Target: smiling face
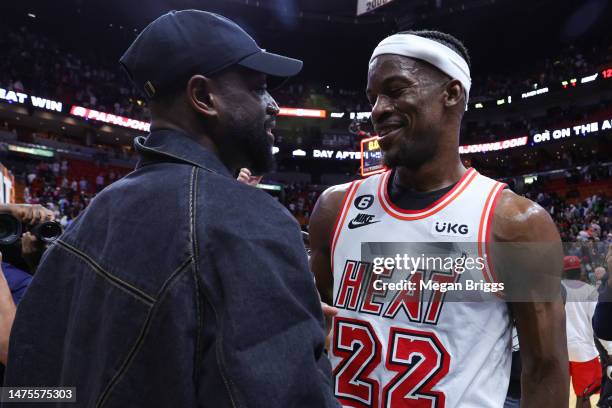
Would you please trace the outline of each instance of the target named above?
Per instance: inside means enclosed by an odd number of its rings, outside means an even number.
[[[448,114],[445,104],[445,92],[450,80],[445,74],[426,63],[415,59],[396,55],[380,55],[370,63],[368,75],[367,96],[372,106],[372,120],[376,133],[380,136],[379,143],[383,152],[385,165],[392,168],[400,166],[415,169],[434,158],[439,148]]]

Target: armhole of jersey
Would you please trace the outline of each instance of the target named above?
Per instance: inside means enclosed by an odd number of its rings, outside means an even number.
[[[483,273],[485,280],[490,283],[496,283],[500,282],[494,270],[492,260],[490,254],[490,243],[492,230],[491,226],[494,213],[498,201],[503,191],[507,186],[505,183],[496,182],[490,191],[486,200],[480,222],[478,240],[478,244],[479,256],[485,258]]]
[[[330,255],[331,269],[333,274],[333,263],[335,247],[339,238],[342,227],[345,221],[347,215],[349,211],[350,205],[355,194],[361,184],[365,180],[359,180],[351,183],[351,184],[346,192],[342,202],[341,208],[336,219],[334,226],[332,230],[331,239],[331,250]]]

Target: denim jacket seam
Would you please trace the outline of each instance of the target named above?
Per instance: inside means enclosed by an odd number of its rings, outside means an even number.
[[[113,389],[123,378],[128,371],[136,355],[140,350],[148,334],[151,322],[159,308],[159,306],[173,284],[177,282],[184,271],[188,269],[189,264],[193,264],[193,257],[190,256],[178,266],[163,284],[158,294],[157,299],[150,309],[148,313],[143,326],[132,348],[117,371],[100,395],[96,404],[97,408],[102,407],[106,402],[111,394]]]
[[[201,287],[205,299],[210,306],[215,316],[217,325],[216,330],[215,330],[218,334],[215,340],[215,353],[219,370],[227,391],[230,398],[231,406],[234,408],[238,408],[242,406],[242,404],[236,392],[234,392],[236,386],[234,382],[226,373],[225,356],[223,350],[223,341],[222,337],[223,329],[223,321],[220,315],[218,314],[217,309],[213,303],[212,298],[208,292],[208,289],[204,283]]]
[[[194,289],[196,308],[197,329],[196,338],[196,349],[193,374],[194,384],[196,384],[196,393],[199,382],[197,381],[199,377],[202,351],[202,345],[201,334],[203,329],[203,325],[201,311],[200,290],[200,286],[198,278],[198,245],[196,229],[197,205],[196,196],[197,198],[197,191],[198,167],[194,167],[192,171],[190,190],[189,211],[190,233],[191,249],[194,262],[194,266],[192,269],[192,275],[194,283]]]
[[[156,301],[156,299],[142,290],[121,279],[103,268],[90,256],[81,250],[58,238],[55,243],[56,247],[60,248],[82,260],[84,262],[98,275],[125,293],[136,299],[137,299],[151,307]]]

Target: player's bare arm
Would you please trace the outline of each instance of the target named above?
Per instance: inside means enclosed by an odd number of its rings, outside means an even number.
[[[344,197],[350,186],[348,183],[331,187],[324,191],[318,200],[314,208],[310,219],[309,228],[311,253],[310,260],[310,267],[315,276],[317,287],[323,302],[331,305],[333,300],[333,277],[331,267],[331,245],[333,229],[337,218],[343,204]]]
[[[563,255],[560,238],[557,229],[548,213],[541,207],[533,202],[506,189],[502,194],[494,214],[492,229],[494,242],[515,242],[523,253],[512,262],[512,271],[505,270],[501,277],[506,281],[512,280],[516,290],[520,290],[521,301],[510,302],[509,305],[516,322],[522,358],[522,396],[521,407],[561,407],[567,405],[569,381],[565,323],[565,311],[560,292],[560,284]],[[524,281],[523,285],[516,280],[516,275],[511,280],[507,273],[520,274],[519,280]]]

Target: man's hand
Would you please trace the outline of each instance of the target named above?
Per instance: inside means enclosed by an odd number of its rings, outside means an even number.
[[[331,331],[332,327],[333,319],[338,313],[338,309],[327,304],[321,301],[321,306],[323,311],[325,322],[326,336],[325,345],[325,349],[329,351],[330,344],[331,340]]]
[[[11,329],[15,318],[16,308],[11,292],[1,267],[0,268],[0,363],[6,365],[7,361],[9,341]],[[0,263],[2,259],[2,257],[0,253]]]
[[[263,177],[264,176],[252,176],[252,175],[251,171],[247,168],[241,168],[239,174],[237,178],[238,181],[251,186],[257,186]]]
[[[46,248],[45,244],[41,241],[34,235],[29,232],[27,232],[22,235],[21,243],[22,253],[23,258],[30,268],[31,273],[35,272],[40,262],[40,260]]]
[[[23,223],[27,225],[34,225],[53,220],[55,217],[53,212],[41,205],[17,204],[2,204],[0,207],[0,213],[9,213],[18,219]]]

